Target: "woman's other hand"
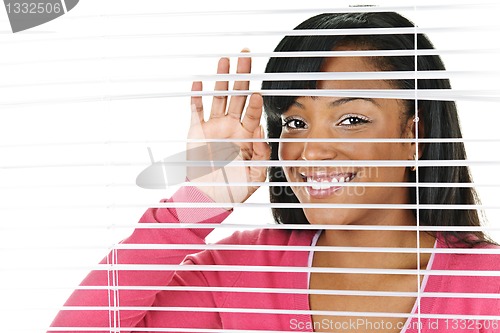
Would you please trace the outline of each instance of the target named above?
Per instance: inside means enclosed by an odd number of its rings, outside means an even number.
[[[214,96],[208,121],[204,121],[204,108],[201,96],[193,96],[191,100],[191,123],[187,139],[210,140],[210,142],[192,142],[187,144],[187,161],[213,161],[220,164],[197,166],[193,164],[187,166],[187,178],[192,182],[226,184],[222,186],[199,186],[197,187],[217,203],[242,203],[259,187],[248,183],[266,181],[266,167],[251,166],[252,161],[268,160],[270,155],[270,148],[266,142],[234,142],[233,139],[264,139],[264,134],[260,121],[262,113],[263,101],[262,96],[258,94],[252,94],[248,99],[248,104],[245,109],[247,102],[247,95],[239,95],[230,97],[226,95]],[[239,57],[237,64],[237,73],[251,73],[251,57]],[[221,58],[218,63],[217,74],[229,74],[230,60],[226,58]],[[249,81],[234,81],[233,91],[241,90],[246,92],[249,88]],[[215,85],[215,92],[228,91],[229,81],[217,81]],[[202,91],[202,82],[194,82],[192,86],[192,92]],[[231,161],[250,161],[247,165],[240,166],[230,165]],[[248,185],[234,185],[234,183],[243,183]]]

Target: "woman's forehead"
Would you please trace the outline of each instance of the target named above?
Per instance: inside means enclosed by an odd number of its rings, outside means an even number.
[[[341,73],[343,78],[350,72],[356,73],[363,72],[370,72],[381,71],[381,69],[377,68],[369,58],[363,57],[331,57],[326,58],[321,69],[322,72]],[[349,80],[343,79],[341,80],[318,80],[316,88],[320,89],[395,89],[388,80],[383,80],[363,79],[359,79],[359,75],[356,75],[356,79]]]

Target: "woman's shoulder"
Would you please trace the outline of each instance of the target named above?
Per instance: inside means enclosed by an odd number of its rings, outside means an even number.
[[[282,264],[285,257],[293,256],[299,258],[301,254],[307,256],[306,251],[290,251],[290,246],[307,246],[311,245],[312,240],[317,231],[315,230],[288,230],[272,227],[249,230],[237,231],[231,235],[211,245],[209,250],[206,250],[191,256],[193,262],[198,263],[211,262],[212,264],[233,265],[243,264],[248,265],[278,265]]]
[[[442,285],[450,291],[461,292],[491,292],[496,293],[500,292],[500,246],[492,243],[483,243],[473,247],[455,246],[442,242],[438,242],[438,249],[446,249],[446,252],[438,252],[434,258],[433,270],[442,270]]]
[[[487,242],[483,242],[472,245],[468,245],[463,243],[446,241],[442,237],[438,239],[437,248],[445,249],[449,256],[441,256],[451,258],[452,269],[475,270],[500,270],[500,246],[494,243]]]

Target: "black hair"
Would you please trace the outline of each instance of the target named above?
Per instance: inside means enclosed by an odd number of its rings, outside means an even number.
[[[285,36],[276,47],[275,52],[310,51],[332,51],[339,47],[346,46],[353,50],[414,50],[416,41],[416,49],[434,49],[433,45],[425,35],[411,32],[400,34],[355,35]],[[455,101],[415,100],[406,99],[404,104],[405,122],[415,115],[415,104],[418,105],[418,117],[424,128],[423,138],[462,138]],[[399,14],[391,12],[373,12],[371,13],[328,13],[315,16],[298,25],[294,30],[309,29],[313,30],[322,29],[393,28],[414,27],[413,23]],[[418,188],[419,203],[423,205],[428,204],[451,205],[475,205],[480,203],[477,193],[473,187],[423,187]],[[421,226],[481,226],[481,219],[477,209],[418,209]],[[429,71],[444,70],[445,66],[438,55],[417,56],[401,56],[369,57],[368,60],[380,70],[401,71],[414,71],[416,63],[418,71]],[[428,166],[417,168],[419,183],[473,183],[468,166]],[[300,72],[321,72],[326,57],[271,57],[267,65],[265,73]],[[281,116],[295,100],[297,96],[264,96],[264,106],[269,138],[279,138],[282,130]],[[448,142],[444,143],[427,143],[423,146],[421,160],[466,160],[466,152],[462,142]],[[468,232],[455,229],[441,232],[448,244],[459,242],[472,247],[482,243],[494,243],[482,232]],[[309,224],[302,208],[273,208],[272,212],[275,222],[285,224]],[[263,81],[262,90],[316,89],[316,81],[310,80],[297,81]],[[270,202],[275,203],[300,203],[289,186],[270,186]],[[418,79],[416,89],[452,89],[448,79]],[[270,182],[287,182],[282,167],[269,167],[268,174]],[[396,89],[415,89],[415,79],[404,79],[391,82]],[[271,160],[278,160],[278,141],[271,144]],[[416,189],[410,186],[410,204],[416,204]],[[416,182],[416,172],[411,172],[409,182]]]

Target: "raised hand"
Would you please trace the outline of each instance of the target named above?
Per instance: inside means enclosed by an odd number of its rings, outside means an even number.
[[[220,165],[197,167],[188,165],[187,176],[190,181],[199,182],[215,182],[227,185],[224,186],[199,186],[199,189],[212,198],[215,202],[226,203],[238,203],[243,202],[259,187],[250,184],[243,186],[236,186],[231,184],[238,183],[261,182],[266,179],[266,168],[253,166],[233,166],[228,163],[232,161],[251,161],[268,160],[270,155],[270,149],[266,142],[234,142],[230,139],[260,139],[264,138],[263,130],[260,124],[263,104],[262,96],[258,94],[252,94],[248,100],[248,105],[244,111],[247,100],[247,95],[233,96],[228,100],[228,96],[214,96],[211,108],[209,119],[205,122],[202,96],[193,96],[191,100],[191,123],[188,135],[188,139],[225,139],[225,142],[199,143],[189,143],[187,151],[187,161],[228,161],[224,167]],[[239,57],[237,65],[237,73],[250,73],[251,67],[251,57]],[[230,64],[229,58],[221,58],[218,63],[217,74],[229,74]],[[249,90],[249,81],[236,81],[232,90]],[[229,85],[227,81],[217,81],[215,85],[215,91],[227,91]],[[202,91],[202,82],[193,82],[192,91]]]

